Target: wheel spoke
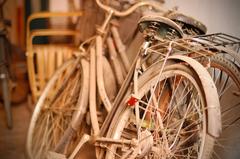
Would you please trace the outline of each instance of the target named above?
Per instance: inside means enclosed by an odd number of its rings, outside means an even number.
[[[39,107],[39,114],[37,117],[36,122],[33,128],[32,141],[32,146],[30,150],[29,150],[34,158],[37,159],[45,158],[46,154],[49,150],[54,150],[55,146],[56,146],[63,135],[65,130],[67,129],[72,119],[73,113],[79,110],[75,107],[78,100],[79,93],[81,89],[81,82],[82,74],[81,69],[76,67],[80,61],[75,59],[68,62],[59,70],[58,74],[54,75],[54,78],[50,79],[50,83],[45,87],[49,87],[45,93],[45,96],[39,98],[42,103]],[[76,144],[75,141],[71,143]]]

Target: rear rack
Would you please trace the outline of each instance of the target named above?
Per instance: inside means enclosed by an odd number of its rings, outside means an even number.
[[[171,41],[165,40],[152,45],[146,50],[150,53],[154,53],[151,55],[156,54],[153,56],[148,56],[151,58],[152,62],[166,58],[166,54],[169,50],[169,45],[171,50],[171,54],[178,54],[188,56],[197,59],[203,57],[210,57],[213,55],[220,54],[231,61],[235,64],[240,68],[240,57],[239,59],[240,51],[240,39],[226,34],[220,33],[215,33],[217,34],[213,34],[205,35],[201,36],[178,39]]]
[[[216,52],[211,50],[212,47],[208,45],[202,45],[202,43],[196,41],[191,39],[176,39],[178,40],[169,41],[167,40],[160,43],[157,43],[151,46],[147,49],[148,53],[157,55],[159,56],[151,56],[152,60],[154,61],[161,60],[165,58],[166,58],[167,54],[166,54],[169,50],[169,46],[171,46],[171,54],[175,54],[184,55],[195,59],[203,57],[208,57],[216,54]]]
[[[223,33],[213,33],[215,34],[211,34],[196,36],[195,38],[199,39],[206,42],[210,43],[215,46],[221,46],[229,48],[239,53],[240,51],[240,39],[236,37]]]

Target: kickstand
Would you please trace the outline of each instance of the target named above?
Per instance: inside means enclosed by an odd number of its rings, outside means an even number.
[[[81,147],[90,140],[90,136],[88,134],[84,134],[82,138],[76,147],[73,152],[68,159],[74,159],[76,154],[77,154]]]

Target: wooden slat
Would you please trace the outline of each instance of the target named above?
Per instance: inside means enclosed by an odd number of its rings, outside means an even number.
[[[53,44],[49,44],[47,45],[34,45],[32,50],[33,50],[29,55],[33,58],[28,57],[28,61],[29,77],[31,89],[33,96],[34,101],[35,103],[37,99],[41,94],[47,82],[51,77],[58,67],[60,67],[64,62],[65,61],[73,56],[73,47],[61,45]],[[36,61],[32,60],[34,59],[33,57],[36,56]]]
[[[57,49],[56,53],[57,63],[57,67],[58,69],[59,65],[60,67],[63,62],[63,51],[60,47],[60,49]]]
[[[40,89],[43,89],[45,85],[45,67],[44,69],[45,64],[45,60],[44,53],[46,49],[45,47],[38,47],[36,48],[37,62],[37,78],[39,81],[39,85]]]
[[[34,54],[28,52],[32,52],[32,46],[31,48],[30,46],[31,49],[28,50],[27,55],[28,60],[27,61],[28,71],[28,75],[29,79],[30,87],[32,94],[32,98],[34,102],[36,102],[37,92],[36,84],[36,80],[34,68],[33,55]]]
[[[63,58],[64,56],[64,61],[65,61],[71,57],[72,55],[71,56],[71,51],[68,50],[70,49],[68,49],[66,47],[62,48],[62,49],[64,53]]]
[[[68,56],[67,57],[66,59],[70,59],[73,55],[73,49],[67,49],[67,51],[66,51]]]
[[[55,50],[56,50],[55,46],[50,46],[49,50],[47,51],[49,51],[47,57],[48,57],[47,60],[48,60],[47,67],[47,79],[51,79],[50,78],[54,72],[55,68],[55,62],[56,64],[55,59],[55,52],[56,54]]]
[[[30,24],[33,20],[38,19],[44,18],[59,17],[71,17],[75,16],[78,17],[82,16],[82,12],[64,12],[66,13],[60,12],[42,12],[38,13],[35,13],[29,16],[27,20],[27,39],[31,38],[30,37]],[[30,42],[27,42],[27,47],[29,47],[29,44],[32,42],[28,43]]]

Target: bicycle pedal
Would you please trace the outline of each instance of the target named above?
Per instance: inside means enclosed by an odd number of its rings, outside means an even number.
[[[49,151],[47,155],[47,159],[67,159],[65,155],[61,154],[51,151]]]

